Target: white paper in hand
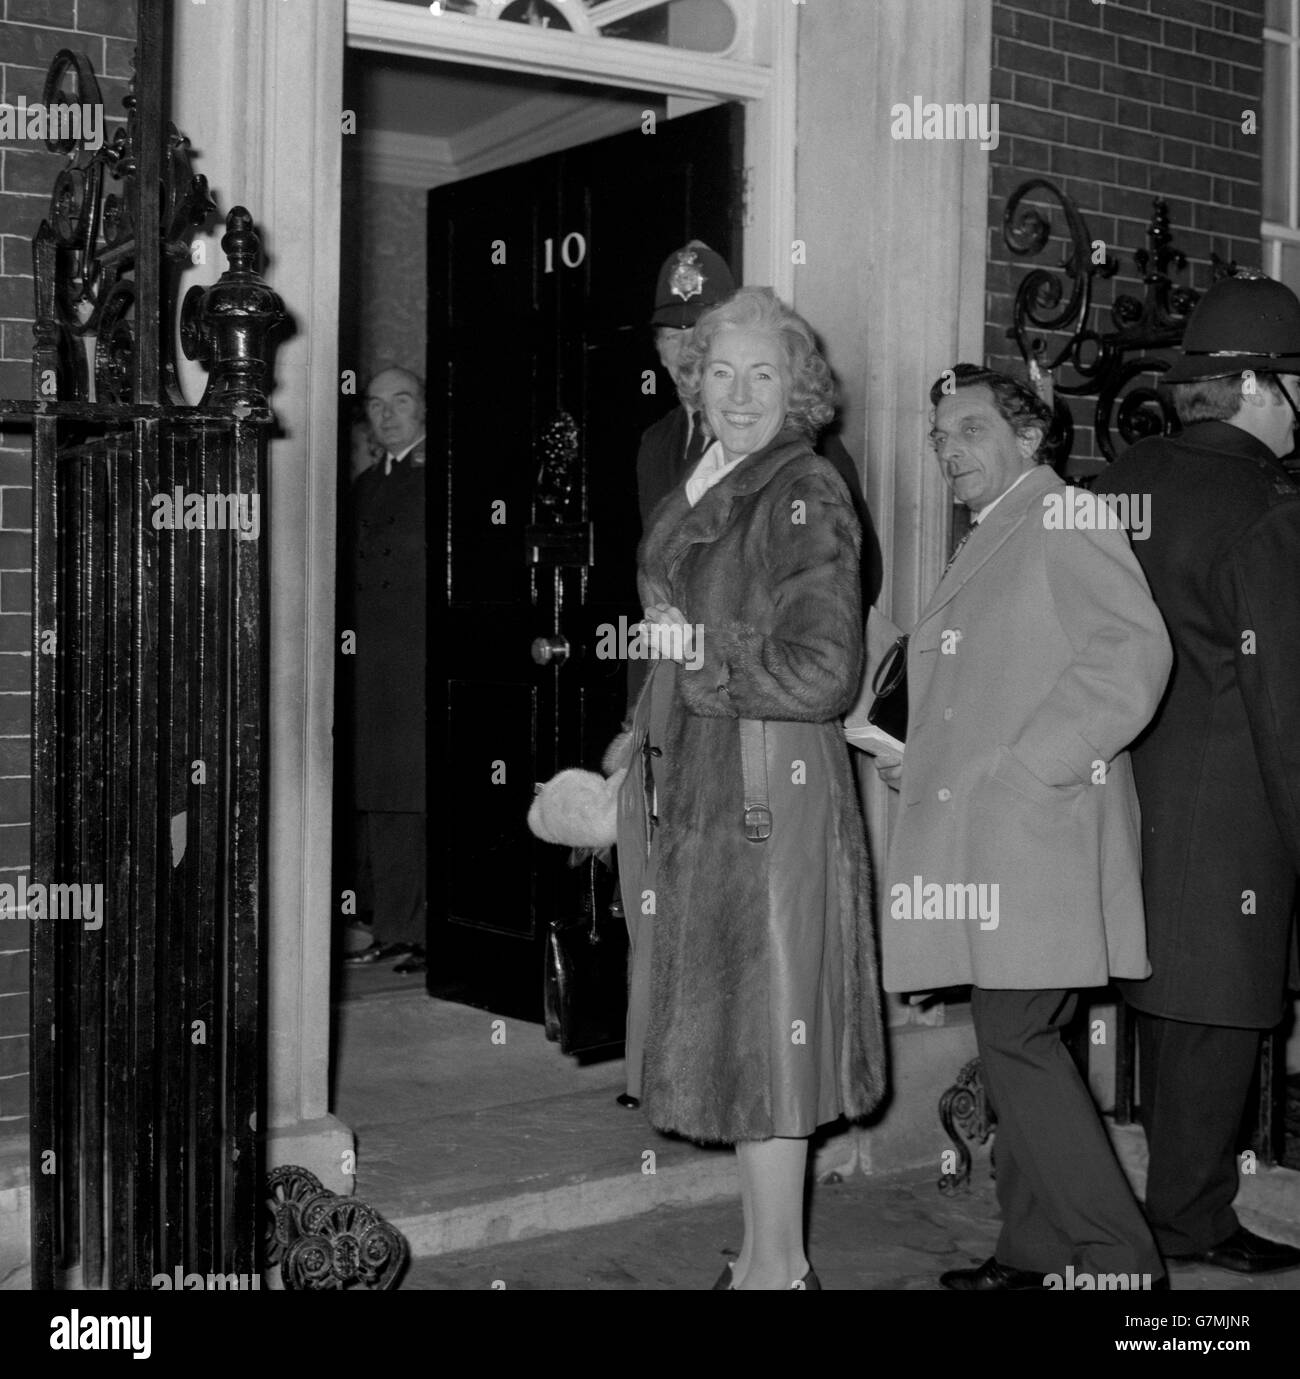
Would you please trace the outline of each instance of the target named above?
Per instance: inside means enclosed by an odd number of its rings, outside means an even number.
[[[844,727],[845,739],[852,745],[872,755],[888,752],[901,758],[904,754],[905,747],[902,742],[873,724],[866,722],[851,728],[846,720]]]

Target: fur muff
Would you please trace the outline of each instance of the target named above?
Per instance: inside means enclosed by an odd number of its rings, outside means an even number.
[[[617,818],[618,794],[631,759],[632,737],[630,730],[617,735],[606,750],[602,763],[603,776],[581,769],[565,769],[539,788],[528,812],[528,823],[533,835],[544,841],[571,847],[607,848],[617,842]]]
[[[634,753],[621,800],[619,862],[627,913],[652,914],[633,960],[650,962],[649,1006],[641,1099],[653,1126],[707,1143],[809,1136],[822,1122],[870,1113],[885,1093],[885,1054],[866,841],[838,716],[853,700],[860,679],[863,629],[857,561],[859,528],[842,479],[798,437],[784,432],[772,445],[735,468],[691,509],[678,488],[658,508],[640,553],[642,601],[674,603],[703,632],[700,668],[657,664],[634,717],[633,737],[662,749],[653,766],[658,824],[647,831],[642,760]],[[739,719],[764,721],[773,831],[766,843],[752,844],[745,836]]]
[[[617,794],[627,772],[625,767],[608,778],[587,770],[569,769],[560,772],[540,788],[529,809],[528,824],[534,835],[547,842],[573,847],[605,848],[617,841]]]

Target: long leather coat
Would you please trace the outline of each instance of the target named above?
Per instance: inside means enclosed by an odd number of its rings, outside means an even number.
[[[1143,824],[1144,883],[1152,974],[1149,982],[1126,984],[1125,995],[1139,1010],[1181,1021],[1243,1027],[1272,1028],[1283,1016],[1289,945],[1294,973],[1295,913],[1300,865],[1300,490],[1265,445],[1228,422],[1192,424],[1178,437],[1153,439],[1136,444],[1098,483],[1099,491],[1147,498],[1149,537],[1132,542],[1173,639],[1175,661],[1168,692],[1150,728],[1132,750]]]
[[[884,1057],[864,834],[838,717],[855,697],[863,655],[857,524],[842,480],[796,433],[783,431],[768,447],[735,467],[691,508],[680,486],[659,505],[639,551],[642,602],[674,604],[703,631],[703,664],[694,669],[659,660],[633,715],[632,763],[620,794],[618,852],[624,907],[635,923],[629,1031],[644,1030],[644,1057],[635,1036],[629,1040],[629,1078],[655,1127],[712,1143],[807,1135],[826,1120],[869,1112],[884,1092]],[[745,838],[740,718],[763,720],[773,834],[765,843]]]

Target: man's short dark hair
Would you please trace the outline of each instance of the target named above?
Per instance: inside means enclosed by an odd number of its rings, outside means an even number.
[[[1239,372],[1226,377],[1201,379],[1182,383],[1159,384],[1158,392],[1174,411],[1182,425],[1186,426],[1205,421],[1230,421],[1242,404],[1243,376]],[[1281,393],[1277,378],[1270,373],[1257,373],[1255,387]]]
[[[1041,439],[1035,455],[1041,464],[1047,457],[1045,443],[1052,429],[1054,419],[1052,411],[1032,389],[1005,373],[969,363],[959,363],[939,377],[931,387],[929,397],[935,407],[944,396],[952,395],[954,391],[979,386],[986,386],[992,395],[996,409],[1017,436],[1031,428],[1041,430]]]

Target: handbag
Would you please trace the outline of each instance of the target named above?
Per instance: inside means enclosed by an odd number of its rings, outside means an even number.
[[[578,1054],[623,1043],[626,1029],[629,940],[616,878],[609,872],[613,895],[603,904],[598,893],[605,888],[603,876],[598,884],[597,860],[593,857],[584,863],[586,873],[582,890],[582,914],[549,923],[545,951],[544,1006],[545,1034],[566,1054]]]
[[[868,722],[901,743],[906,741],[908,718],[908,698],[906,674],[908,635],[904,634],[897,639],[878,665],[872,680],[873,701],[867,715]]]

